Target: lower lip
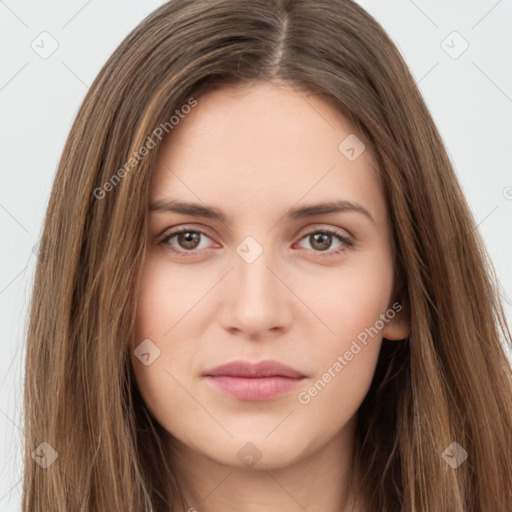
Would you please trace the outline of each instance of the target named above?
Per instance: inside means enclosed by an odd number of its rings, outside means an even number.
[[[223,376],[206,376],[207,381],[214,387],[225,394],[241,400],[254,401],[261,401],[268,400],[283,394],[298,386],[303,382],[304,378],[293,378],[277,376],[254,378]]]

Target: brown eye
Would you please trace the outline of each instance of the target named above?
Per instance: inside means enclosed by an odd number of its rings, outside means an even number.
[[[354,246],[354,242],[341,232],[329,229],[320,229],[307,233],[300,241],[308,240],[307,241],[314,253],[327,253],[325,254],[317,254],[321,257],[326,257],[335,256]],[[332,249],[333,241],[337,241],[337,245]]]
[[[312,247],[318,250],[323,251],[328,249],[332,243],[332,235],[320,232],[310,235],[310,242]]]
[[[190,249],[194,249],[198,246],[201,235],[197,232],[187,231],[177,234],[177,238],[179,245],[183,248]]]
[[[176,253],[183,253],[192,252],[197,249],[201,249],[204,247],[199,247],[204,238],[209,240],[209,237],[200,231],[187,229],[183,229],[181,230],[172,232],[163,238],[159,243],[170,250]],[[176,242],[172,240],[176,238]]]

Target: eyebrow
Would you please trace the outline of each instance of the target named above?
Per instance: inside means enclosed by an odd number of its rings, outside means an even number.
[[[362,206],[346,200],[333,201],[292,208],[287,211],[283,216],[293,220],[298,220],[326,214],[337,213],[354,212],[359,213],[365,216],[375,225],[375,221],[369,211]],[[219,221],[225,224],[229,219],[220,209],[197,203],[192,203],[169,199],[163,199],[153,202],[150,206],[150,212],[172,212],[197,217],[202,217]]]

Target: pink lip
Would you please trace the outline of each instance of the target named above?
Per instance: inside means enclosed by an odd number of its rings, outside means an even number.
[[[210,384],[223,393],[242,400],[255,401],[268,400],[284,393],[301,384],[306,376],[300,372],[288,366],[273,360],[268,360],[255,363],[244,361],[236,361],[219,366],[202,374]]]

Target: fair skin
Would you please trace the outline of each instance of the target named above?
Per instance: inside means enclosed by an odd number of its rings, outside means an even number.
[[[161,352],[147,367],[131,354],[139,391],[152,414],[169,434],[168,452],[190,506],[201,512],[346,511],[367,512],[363,499],[353,492],[358,473],[351,467],[357,412],[371,384],[383,336],[397,341],[409,335],[409,325],[398,312],[385,322],[375,323],[396,303],[391,228],[384,194],[369,147],[352,162],[337,147],[355,129],[320,97],[295,90],[287,84],[258,83],[243,87],[225,87],[199,96],[197,106],[178,123],[163,142],[151,190],[151,204],[172,199],[216,208],[226,215],[225,221],[156,209],[150,212],[147,245],[137,309],[135,346],[148,338]],[[231,397],[213,387],[201,373],[224,363],[240,359],[253,362],[274,359],[297,369],[305,376],[294,388],[272,398],[256,401]],[[353,210],[296,218],[284,216],[288,209],[338,200],[348,201],[366,210],[369,215]],[[365,330],[373,326],[381,327],[353,357],[335,365]],[[240,248],[263,252],[249,263]],[[187,228],[192,234],[168,237],[172,230]],[[335,229],[347,242],[325,233],[324,229]],[[309,391],[322,377],[325,385],[318,391]],[[240,244],[249,236],[255,240],[253,245]]]

